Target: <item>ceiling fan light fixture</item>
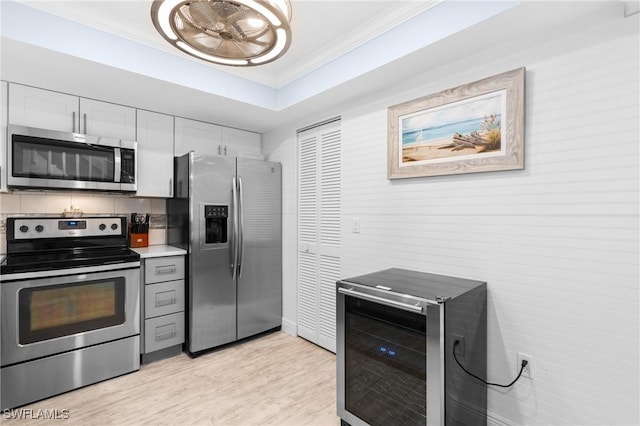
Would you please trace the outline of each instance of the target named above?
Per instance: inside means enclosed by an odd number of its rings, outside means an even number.
[[[154,0],[151,9],[151,16],[154,26],[165,40],[178,49],[190,55],[206,61],[224,65],[239,66],[249,66],[266,64],[280,58],[288,49],[291,42],[291,6],[289,0]]]
[[[254,10],[267,19],[273,26],[278,27],[282,25],[281,20],[274,13],[273,9],[270,9],[264,6],[257,1],[251,0],[233,0],[236,2],[249,8]],[[266,3],[272,3],[270,2],[263,2]]]
[[[240,66],[247,65],[247,60],[237,60],[227,59],[206,54],[193,48],[182,41],[178,41],[176,44],[179,48],[192,55],[205,60],[222,64],[227,65],[233,65]]]
[[[256,18],[251,18],[249,19],[248,20],[248,24],[255,28],[259,28],[264,25],[264,21],[262,19]]]
[[[283,50],[287,43],[287,36],[285,31],[281,28],[277,30],[278,34],[278,38],[275,47],[268,53],[260,57],[252,59],[251,60],[252,63],[258,65],[269,61],[278,56]]]
[[[169,38],[171,40],[177,40],[178,38],[174,31],[172,29],[170,22],[171,11],[182,0],[168,0],[161,2],[157,11],[157,23],[156,28],[160,31],[165,38]],[[154,24],[156,22],[154,19]]]

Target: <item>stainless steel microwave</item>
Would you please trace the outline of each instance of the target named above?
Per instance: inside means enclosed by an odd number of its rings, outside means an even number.
[[[137,188],[137,142],[97,136],[57,131],[14,125],[8,125],[7,161],[7,187],[15,189],[50,189],[93,190],[123,192],[135,192]]]

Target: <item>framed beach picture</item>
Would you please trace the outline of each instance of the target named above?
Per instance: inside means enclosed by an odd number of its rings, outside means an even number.
[[[518,169],[523,169],[524,97],[524,87],[525,67],[497,75],[397,105],[388,108],[388,178],[392,179]]]

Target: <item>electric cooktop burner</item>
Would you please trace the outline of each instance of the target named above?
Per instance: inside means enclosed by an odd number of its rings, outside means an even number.
[[[139,261],[140,255],[127,248],[110,248],[104,249],[83,250],[70,252],[48,253],[40,253],[16,255],[9,255],[0,265],[0,270],[1,274],[54,270],[80,267],[122,263]]]

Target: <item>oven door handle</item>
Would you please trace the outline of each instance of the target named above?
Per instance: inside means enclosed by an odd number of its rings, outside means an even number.
[[[338,288],[338,292],[346,295],[370,301],[397,308],[406,311],[422,314],[424,313],[424,308],[421,306],[412,305],[405,303],[400,302],[377,296],[368,294],[345,288]]]

